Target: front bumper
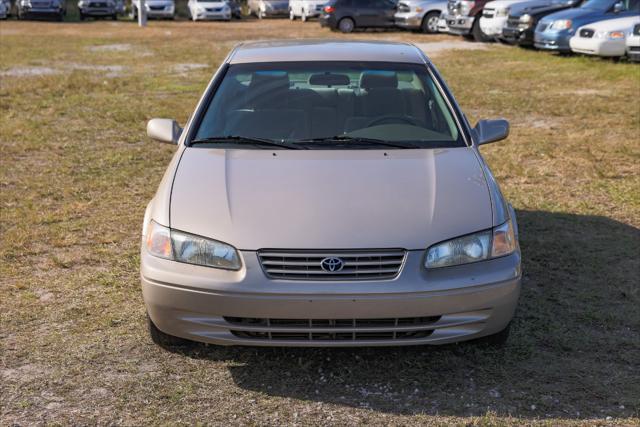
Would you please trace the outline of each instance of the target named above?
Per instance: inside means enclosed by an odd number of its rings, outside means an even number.
[[[59,16],[64,13],[62,9],[58,8],[22,8],[22,14],[26,16],[33,16],[35,17],[40,16],[45,17]]]
[[[475,17],[471,16],[457,15],[445,15],[445,20],[448,27],[448,32],[452,34],[462,35],[466,35],[470,34],[472,30]]]
[[[564,52],[570,52],[571,48],[569,44],[569,41],[572,35],[567,32],[569,31],[543,31],[545,32],[535,31],[534,38],[534,45],[537,49]]]
[[[144,300],[150,317],[159,329],[168,334],[193,340],[222,345],[289,346],[328,346],[333,347],[441,344],[477,338],[499,332],[508,325],[514,314],[520,290],[520,252],[505,257],[468,265],[426,271],[422,266],[425,251],[408,251],[401,273],[394,280],[376,281],[308,281],[270,280],[264,275],[255,252],[242,250],[243,268],[236,272],[220,270],[184,264],[152,257],[142,250],[141,279]],[[419,323],[406,323],[410,318],[421,319]]]
[[[80,9],[82,14],[88,16],[111,16],[117,13],[116,9],[114,8],[90,8],[86,7],[88,8],[82,8]]]
[[[504,27],[502,30],[502,39],[506,40],[507,42],[516,43],[520,45],[532,45],[534,40],[534,32],[532,28],[525,28],[525,29],[517,27]]]
[[[175,14],[175,7],[171,8],[157,9],[147,9],[147,18],[164,19],[170,19],[174,18]]]
[[[394,17],[396,26],[407,29],[419,29],[422,23],[423,15],[422,13],[414,12],[406,12],[402,13],[396,13]]]
[[[199,20],[231,20],[231,10],[225,11],[220,11],[216,12],[212,11],[199,11],[195,17]]]
[[[502,37],[502,31],[505,25],[507,20],[507,16],[501,17],[485,18],[481,17],[479,22],[480,28],[484,34],[490,37]]]
[[[593,38],[574,37],[570,39],[570,46],[572,51],[579,53],[590,55],[594,55],[612,57],[620,57],[625,55],[626,48],[624,39],[618,40],[605,39],[592,37]]]

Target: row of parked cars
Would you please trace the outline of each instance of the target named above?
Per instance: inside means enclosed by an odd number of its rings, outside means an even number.
[[[497,41],[565,53],[571,52],[612,57],[628,56],[632,60],[640,61],[640,0],[498,0],[494,1],[478,0],[401,0],[397,3],[392,0],[329,0],[320,18],[321,25],[349,33],[357,28],[372,27],[390,27],[394,26],[431,33],[441,32],[459,35],[478,41]]]
[[[640,61],[640,0],[377,0],[247,0],[248,11],[260,19],[272,17],[287,17],[304,21],[317,17],[321,25],[347,33],[359,28],[380,27],[397,27],[429,33],[450,33],[483,42],[497,41],[565,53],[571,52],[612,57],[628,56],[631,60]],[[188,13],[192,20],[229,20],[243,16],[239,0],[187,0]],[[16,0],[15,9],[19,20],[34,15],[51,15],[61,20],[66,12],[64,0]],[[114,19],[125,12],[124,0],[79,0],[80,20],[89,17],[110,17]],[[144,5],[148,18],[173,19],[176,13],[175,0],[146,0]],[[0,19],[11,11],[11,0],[0,0]],[[130,15],[136,19],[140,9],[140,0],[131,0]]]

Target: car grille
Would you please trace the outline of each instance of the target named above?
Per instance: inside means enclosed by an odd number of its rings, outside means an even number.
[[[50,6],[50,2],[31,2],[31,6],[34,8],[47,8]]]
[[[388,318],[374,319],[284,319],[224,317],[225,321],[230,324],[230,331],[236,337],[249,339],[264,340],[327,341],[394,340],[426,338],[432,334],[434,330],[431,326],[439,320],[442,316],[430,316],[428,317]]]
[[[483,11],[483,17],[488,18],[493,18],[495,13],[495,10],[493,9],[486,9],[486,7]]]
[[[633,34],[636,35],[640,35],[640,24],[636,24],[633,29]]]
[[[519,25],[520,24],[519,17],[515,17],[509,16],[507,20],[506,27],[515,28],[517,28]]]
[[[219,12],[223,9],[219,8],[206,8],[207,12]]]
[[[404,13],[406,12],[410,12],[410,8],[407,4],[401,3],[398,6],[397,11],[400,12]]]
[[[583,29],[579,31],[579,36],[583,38],[592,38],[594,34],[594,30],[590,29]]]
[[[334,281],[357,280],[373,280],[392,279],[398,275],[405,258],[405,249],[391,249],[389,250],[369,250],[355,251],[347,250],[325,251],[297,251],[263,250],[258,251],[258,256],[263,269],[268,277],[276,279],[299,280],[330,280]],[[320,265],[325,258],[339,258],[342,262],[342,268],[336,271],[327,271]]]
[[[631,46],[630,48],[629,46],[629,51],[632,52],[640,52],[640,47],[635,46]]]
[[[165,6],[163,5],[161,6],[150,6],[149,9],[152,10],[157,11],[161,11],[165,9]]]

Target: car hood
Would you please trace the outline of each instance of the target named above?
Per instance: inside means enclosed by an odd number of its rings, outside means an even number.
[[[265,248],[308,249],[392,248],[423,249],[440,241],[492,227],[492,210],[488,187],[479,161],[471,148],[419,150],[347,150],[232,150],[186,147],[175,175],[170,204],[170,227],[226,242],[244,251]]]
[[[536,0],[532,1],[519,2],[512,5],[510,15],[518,15],[531,12],[532,11],[538,11],[548,7],[552,4],[550,0]]]
[[[198,2],[197,5],[199,6],[213,8],[223,8],[224,6],[228,6],[226,2],[219,1],[221,2],[215,2],[211,1],[213,2]]]
[[[598,10],[578,7],[560,11],[546,16],[540,22],[550,22],[555,20],[564,19],[569,19],[574,20],[574,29],[576,24],[580,25],[580,21],[586,23],[595,21],[602,17],[605,17],[605,12]]]

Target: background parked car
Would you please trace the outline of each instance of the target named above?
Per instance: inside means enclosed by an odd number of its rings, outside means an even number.
[[[248,6],[251,14],[253,14],[260,19],[271,17],[285,17],[289,16],[289,0],[248,0]]]
[[[18,0],[16,4],[18,19],[41,18],[53,18],[57,20],[62,21],[66,13],[66,8],[65,3],[61,0]]]
[[[175,19],[175,4],[174,0],[145,0],[145,6],[147,14],[147,18],[152,19]],[[132,18],[137,19],[140,0],[132,0]]]
[[[231,16],[236,19],[241,19],[242,17],[242,9],[240,4],[239,1],[235,0],[225,0],[231,10]]]
[[[4,2],[0,2],[0,19],[7,19],[8,14],[8,10],[5,3]]]
[[[109,17],[116,21],[118,13],[115,0],[80,0],[78,3],[79,15],[81,21],[89,17],[100,18]]]
[[[397,11],[394,18],[397,26],[402,28],[414,30],[420,30],[425,33],[437,33],[440,16],[447,6],[447,0],[403,0],[398,4]]]
[[[397,6],[395,2],[391,0],[330,0],[326,5],[320,20],[321,25],[340,30],[344,33],[349,33],[357,28],[380,27],[395,27],[395,14],[397,10]]]
[[[482,32],[479,22],[484,6],[489,1],[485,0],[472,1],[474,0],[449,0],[445,17],[447,25],[449,29],[448,33],[466,36],[472,38],[476,41],[488,41],[491,39]]]
[[[534,38],[534,44],[536,48],[563,52],[571,52],[569,40],[575,33],[576,28],[594,22],[619,17],[634,16],[640,14],[640,0],[588,0],[579,7],[554,13],[541,19],[536,28]]]
[[[626,51],[627,55],[631,61],[640,62],[640,25],[635,25],[632,31],[627,35],[626,40]]]
[[[232,16],[232,11],[229,5],[223,0],[189,0],[187,4],[190,17],[193,21],[202,20],[224,20],[229,21]]]
[[[6,12],[6,16],[5,17],[11,16],[13,13],[11,0],[0,0],[0,2],[2,2],[4,4]]]
[[[552,0],[550,4],[540,5],[533,2],[528,2],[512,8],[502,33],[502,39],[508,42],[524,46],[532,46],[534,42],[534,35],[535,29],[539,20],[546,16],[559,11],[580,6],[583,0]]]
[[[635,25],[640,24],[640,16],[611,19],[592,23],[577,29],[576,33],[570,40],[570,46],[573,52],[577,53],[607,57],[621,57],[625,55],[626,51],[626,45],[625,41],[627,34],[631,32]]]
[[[502,30],[505,25],[512,6],[525,1],[526,0],[499,0],[488,2],[484,7],[479,23],[481,31],[487,36],[497,40],[502,38]]]
[[[304,22],[309,18],[315,17],[319,17],[322,13],[326,0],[289,0],[289,16],[291,20],[299,18]]]

